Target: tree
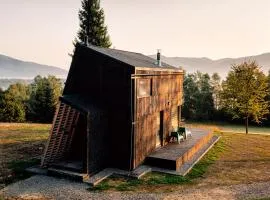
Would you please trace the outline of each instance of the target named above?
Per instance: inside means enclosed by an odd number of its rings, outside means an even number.
[[[41,76],[36,76],[38,77],[35,77],[34,81],[31,85],[31,94],[29,102],[29,108],[28,119],[32,121],[37,121],[47,123],[53,122],[52,121],[58,101],[58,99],[62,92],[62,85],[60,80],[53,76],[46,77],[42,78]]]
[[[268,102],[269,100],[270,102],[270,71],[269,69],[267,78],[268,86],[268,94],[266,98]],[[269,112],[267,116],[267,120],[268,119],[266,124],[270,125],[270,106],[269,108]]]
[[[196,102],[198,97],[199,89],[195,81],[195,74],[189,74],[185,76],[183,85],[184,93],[184,99],[183,112],[183,116],[187,119],[195,119],[196,113],[196,107],[197,103]]]
[[[220,106],[220,93],[222,88],[221,85],[221,78],[218,73],[214,73],[211,77],[211,84],[213,93],[213,97],[214,105],[216,110],[219,110]]]
[[[267,78],[261,70],[255,61],[250,62],[244,62],[241,64],[232,66],[232,71],[230,71],[227,77],[226,81],[223,82],[222,87],[223,88],[222,95],[222,104],[228,113],[232,114],[233,118],[242,118],[245,120],[246,130],[246,134],[248,133],[248,129],[249,119],[252,118],[255,122],[260,123],[261,121],[269,111],[269,102],[265,99],[268,92]]]
[[[196,108],[197,112],[197,119],[200,120],[211,120],[213,115],[214,110],[213,93],[212,88],[210,84],[210,76],[206,73],[207,74],[203,74],[199,72],[197,72],[197,76],[198,80],[197,82],[199,90],[199,94],[197,97],[197,104]]]
[[[77,38],[75,39],[75,43],[80,42],[86,44],[91,44],[93,45],[107,48],[111,46],[111,43],[110,38],[107,32],[107,28],[105,24],[105,20],[104,11],[100,6],[100,0],[82,0],[81,5],[83,6],[82,7],[79,11],[80,28],[77,34]]]
[[[0,95],[1,96],[0,103],[0,121],[11,122],[24,122],[25,120],[26,112],[26,108],[25,104],[26,102],[29,98],[29,91],[27,86],[23,84],[19,83],[15,83],[17,84],[10,85],[8,89]]]
[[[214,110],[213,95],[212,88],[210,84],[210,76],[207,74],[203,74],[200,72],[198,72],[193,74],[189,74],[185,77],[183,86],[184,88],[184,96],[183,115],[186,119],[199,120],[208,120],[212,119]]]

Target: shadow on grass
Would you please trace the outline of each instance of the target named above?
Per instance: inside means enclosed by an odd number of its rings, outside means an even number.
[[[147,174],[142,178],[138,180],[137,179],[133,179],[116,176],[113,176],[103,181],[96,186],[88,189],[90,191],[118,190],[119,191],[134,191],[140,188],[145,188],[149,187],[166,185],[171,186],[179,185],[192,184],[196,178],[201,178],[207,171],[209,166],[215,162],[219,157],[221,153],[225,150],[225,144],[221,137],[218,143],[216,143],[214,147],[201,159],[186,176],[179,176],[162,173],[154,172]]]
[[[91,191],[101,191],[113,189],[113,190],[122,191],[133,191],[137,189],[139,187],[148,186],[165,185],[169,185],[186,184],[191,183],[189,179],[182,176],[178,176],[167,174],[154,172],[146,175],[141,179],[136,179],[126,178],[118,176],[113,176],[105,180],[96,186],[88,189]]]
[[[36,165],[40,163],[40,159],[39,159],[33,158],[35,159],[31,159],[22,161],[13,161],[9,163],[8,164],[8,168],[12,170],[12,175],[8,177],[4,180],[4,183],[5,185],[10,184],[14,182],[28,178],[33,174],[30,173],[25,171],[26,168]]]

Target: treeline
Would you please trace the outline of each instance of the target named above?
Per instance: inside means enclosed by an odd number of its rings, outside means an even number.
[[[16,83],[9,86],[7,90],[4,91],[0,88],[0,122],[23,122],[27,121],[32,122],[51,123],[54,115],[59,96],[61,95],[63,86],[62,85],[62,81],[54,76],[50,76],[46,77],[37,76],[31,84]]]
[[[32,83],[33,81],[33,79],[5,79],[1,78],[0,81],[0,87],[5,90],[6,89],[11,85],[13,84],[20,83],[25,84],[27,85]]]
[[[221,80],[221,77],[216,73],[210,75],[206,73],[197,72],[192,74],[186,74],[183,82],[184,92],[184,103],[182,109],[182,115],[185,120],[194,121],[224,121],[236,123],[243,123],[245,119],[248,127],[248,122],[255,122],[264,125],[270,125],[270,110],[269,106],[270,98],[270,70],[268,76],[262,72],[255,62],[245,63],[233,67],[225,80]],[[10,85],[8,89],[4,91],[0,89],[0,122],[32,122],[51,123],[53,118],[59,97],[62,93],[63,85],[63,81],[53,76],[43,77],[37,76],[31,84],[26,84],[18,83]]]
[[[262,73],[256,63],[246,63],[233,67],[231,73],[230,71],[226,79],[222,81],[220,76],[216,73],[210,75],[206,73],[197,72],[195,73],[185,75],[183,87],[184,87],[184,102],[182,110],[182,115],[185,120],[194,121],[226,121],[232,123],[243,123],[243,119],[246,119],[245,113],[241,113],[241,106],[245,108],[240,97],[247,98],[242,100],[247,102],[247,110],[244,111],[250,118],[251,123],[259,122],[263,125],[270,125],[270,114],[262,115],[270,111],[269,105],[267,101],[270,101],[270,70],[267,76]],[[249,76],[251,77],[250,81],[253,85],[248,86],[245,80]],[[255,69],[251,69],[251,65],[255,65]],[[227,95],[228,91],[232,93],[231,96]],[[232,101],[234,101],[236,105],[232,105]],[[258,120],[258,115],[259,117],[262,120]],[[263,88],[263,84],[267,86]],[[242,88],[247,88],[246,91]],[[248,66],[242,66],[246,64]]]

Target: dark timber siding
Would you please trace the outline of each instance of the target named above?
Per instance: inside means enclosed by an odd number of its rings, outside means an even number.
[[[66,84],[64,91],[64,94],[79,94],[85,96],[90,99],[93,103],[97,103],[102,109],[106,111],[106,120],[104,120],[104,126],[108,126],[108,131],[101,137],[106,137],[109,142],[108,155],[109,153],[108,166],[126,169],[130,169],[131,141],[131,82],[131,76],[134,72],[134,67],[133,67],[104,55],[82,46],[78,46],[74,55],[73,60]],[[97,134],[96,137],[100,137]]]
[[[163,127],[163,137],[160,145],[165,145],[168,141],[168,136],[172,130],[172,126],[171,115],[172,109],[176,109],[182,104],[181,99],[182,101],[183,90],[182,86],[183,80],[183,73],[175,71],[136,70],[136,83],[141,78],[147,79],[151,79],[151,95],[147,97],[143,97],[139,98],[135,97],[136,103],[135,111],[136,111],[135,117],[136,121],[135,128],[135,144],[134,151],[135,149],[134,163],[134,167],[136,167],[143,162],[146,156],[153,151],[156,147],[156,133],[159,129],[157,120],[161,110],[164,112]]]

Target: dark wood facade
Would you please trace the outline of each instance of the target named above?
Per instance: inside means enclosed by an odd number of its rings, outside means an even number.
[[[76,151],[75,154],[73,148],[80,148],[83,152],[81,158],[85,164],[85,170],[89,175],[106,167],[114,167],[127,170],[133,170],[145,161],[146,156],[154,150],[160,145],[166,145],[169,134],[178,124],[180,120],[182,94],[183,74],[182,70],[171,67],[172,68],[153,66],[142,66],[143,62],[139,63],[140,59],[145,62],[152,62],[148,57],[133,53],[107,49],[102,49],[87,47],[79,45],[76,49],[64,90],[61,102],[67,104],[78,111],[82,117],[79,118],[77,123],[73,125],[74,129],[73,133],[68,133],[70,138],[74,140],[67,150],[61,156],[51,144],[57,143],[49,141],[42,164],[44,166],[49,166],[61,160],[69,159],[77,153],[77,157],[80,157]],[[134,57],[133,62],[137,62],[140,66],[132,63],[128,60]],[[121,54],[123,57],[115,57]],[[55,138],[61,138],[56,134]],[[77,138],[82,136],[84,140]],[[85,145],[85,149],[83,146],[82,141]]]
[[[141,164],[149,153],[150,153],[158,147],[157,142],[160,138],[160,146],[166,145],[168,141],[168,137],[171,131],[176,128],[174,123],[176,120],[176,126],[178,126],[180,119],[183,89],[182,87],[183,79],[183,73],[171,70],[136,69],[136,73],[133,77],[135,78],[137,87],[136,92],[140,89],[138,83],[141,79],[149,79],[151,83],[151,92],[150,96],[144,97],[135,97],[135,115],[136,123],[135,121],[134,142],[134,168]],[[177,114],[172,116],[173,109],[177,110]]]

